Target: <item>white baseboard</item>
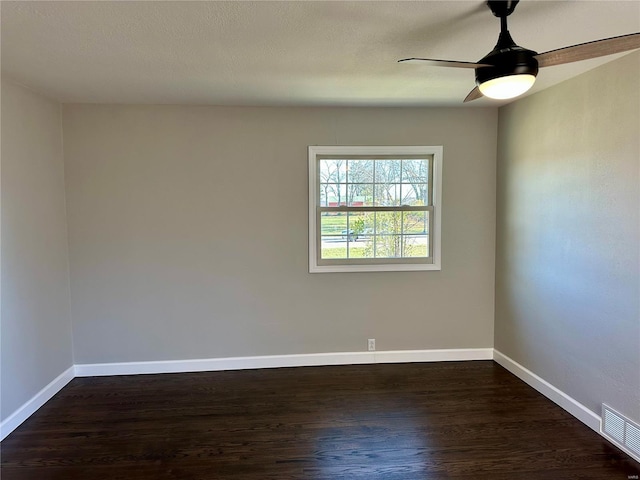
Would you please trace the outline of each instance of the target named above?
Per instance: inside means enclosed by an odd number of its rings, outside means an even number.
[[[375,363],[393,363],[426,362],[458,361],[479,360],[493,360],[493,348],[476,348],[474,349],[447,349],[425,350],[410,350],[390,351],[370,352],[375,354]]]
[[[529,385],[561,407],[586,425],[598,433],[600,432],[601,417],[571,397],[509,357],[494,349],[494,355],[492,359]]]
[[[491,360],[493,356],[493,348],[479,348],[475,349],[408,350],[404,351],[348,352],[303,354],[220,358],[183,360],[88,364],[79,364],[75,366],[75,375],[79,377],[96,376],[192,372],[287,367],[360,364],[449,361],[466,360]]]
[[[7,436],[57,393],[68,383],[74,378],[74,366],[71,366],[52,381],[12,414],[0,423],[0,440],[2,440]]]

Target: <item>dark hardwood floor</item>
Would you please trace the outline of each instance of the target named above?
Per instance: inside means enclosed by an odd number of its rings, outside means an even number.
[[[626,480],[640,474],[640,465],[493,361],[315,367],[179,374],[76,378],[1,443],[1,480],[88,479],[227,479],[231,480],[304,479],[401,480],[440,479],[587,479]]]

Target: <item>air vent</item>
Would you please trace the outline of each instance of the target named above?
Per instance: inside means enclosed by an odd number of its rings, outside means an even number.
[[[631,423],[627,422],[626,424],[625,445],[634,452],[640,456],[640,429]]]
[[[603,431],[611,437],[617,440],[620,444],[624,443],[625,421],[623,417],[612,411],[607,407],[603,405]]]
[[[602,416],[601,433],[607,438],[635,459],[640,461],[640,426],[607,405],[603,403],[602,407],[603,411]]]

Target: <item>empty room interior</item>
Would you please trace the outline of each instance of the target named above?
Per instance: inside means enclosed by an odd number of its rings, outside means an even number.
[[[640,459],[640,2],[636,1],[471,1],[211,1],[1,2],[1,215],[0,476],[4,479],[328,479],[383,480],[458,479],[639,479]],[[499,97],[505,78],[523,91]]]

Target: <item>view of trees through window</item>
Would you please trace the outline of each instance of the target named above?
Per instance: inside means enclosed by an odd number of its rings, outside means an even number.
[[[323,158],[319,161],[319,193],[321,244],[321,259],[429,257],[429,217],[431,208],[430,175],[431,159],[423,157],[417,158]]]

